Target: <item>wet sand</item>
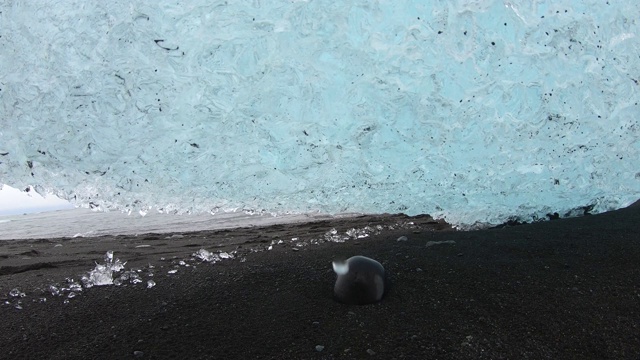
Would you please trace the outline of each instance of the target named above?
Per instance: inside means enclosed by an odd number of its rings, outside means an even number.
[[[13,359],[174,359],[503,359],[640,359],[640,206],[636,206],[604,214],[478,231],[458,232],[427,217],[369,216],[287,225],[174,234],[148,234],[140,236],[107,236],[95,238],[0,241],[0,358]],[[367,306],[350,306],[337,303],[331,298],[335,275],[331,269],[331,260],[358,254],[379,260],[389,273],[392,286],[381,303]],[[126,264],[126,269],[138,270],[142,283],[91,287],[68,299],[69,289],[52,296],[50,284],[59,290],[79,281],[109,249]],[[331,229],[342,235],[351,228],[384,227],[378,234],[341,243],[322,241]],[[234,258],[210,264],[191,256],[200,249],[233,254]],[[9,294],[15,287],[26,296]],[[154,287],[146,288],[149,280],[156,282]]]

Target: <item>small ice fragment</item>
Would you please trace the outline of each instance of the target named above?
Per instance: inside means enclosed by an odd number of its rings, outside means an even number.
[[[12,297],[25,297],[26,295],[25,293],[20,291],[19,289],[15,288],[9,292],[9,295]]]
[[[273,246],[271,245],[266,249],[268,250],[272,250],[273,248]]]
[[[67,297],[70,298],[74,298],[77,294],[74,292],[70,292]]]
[[[121,262],[117,257],[114,261],[113,251],[107,251],[104,258],[105,262],[104,265],[96,263],[96,267],[86,276],[82,277],[82,281],[87,288],[94,286],[109,285],[113,284],[118,285],[120,284],[120,280],[114,282],[113,273],[121,271],[126,263]]]
[[[147,288],[151,288],[155,286],[157,284],[152,280],[148,280],[147,283]]]
[[[90,279],[89,277],[85,276],[84,275],[81,279],[82,283],[84,284],[85,288],[90,288],[94,286],[94,285]]]
[[[366,232],[370,230],[370,228],[368,227],[364,227],[366,228],[360,229],[353,228],[346,231],[347,236],[358,239],[360,238],[364,238],[369,236],[370,235]]]
[[[290,240],[294,241],[298,241],[300,239],[297,237],[295,237]]]
[[[318,352],[320,352],[324,350],[324,346],[320,345],[316,345],[315,350]]]
[[[125,281],[129,280],[131,284],[135,284],[141,282],[142,282],[138,273],[132,270],[130,271],[126,271],[120,276],[119,280],[121,281]]]
[[[406,241],[409,239],[405,236],[400,236],[397,240],[398,242],[402,241]]]
[[[233,255],[230,254],[226,252],[223,252],[219,254],[219,257],[222,259],[226,259],[233,258]]]
[[[186,265],[185,261],[181,261],[183,260],[179,261],[179,265],[184,266]]]
[[[349,238],[349,236],[344,237],[344,236],[339,235],[337,230],[333,227],[332,229],[324,234],[324,237],[325,241],[338,242],[343,242]]]
[[[214,263],[220,260],[220,258],[218,254],[212,253],[204,249],[200,249],[200,250],[192,255],[192,256],[197,258],[203,261],[210,262]]]
[[[90,284],[88,287],[95,285],[97,286],[108,285],[114,284],[113,283],[112,273],[111,269],[106,266],[100,264],[96,264],[96,267],[89,273],[89,277],[83,277],[83,281],[85,282],[85,285]]]
[[[372,356],[376,354],[376,352],[369,348],[369,349],[366,350],[367,353]]]
[[[56,244],[56,245],[53,246],[55,247],[61,247],[64,245],[60,244]]]
[[[143,245],[138,245],[134,248],[144,248],[149,247],[152,245],[145,244],[141,244]]]
[[[172,269],[174,270],[170,270],[169,269],[168,274],[173,274],[177,273],[178,270],[176,269]]]

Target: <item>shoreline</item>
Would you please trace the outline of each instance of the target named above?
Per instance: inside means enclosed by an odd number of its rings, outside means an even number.
[[[122,213],[118,211],[100,212],[82,208],[75,209],[17,215],[0,216],[0,222],[3,231],[0,235],[0,241],[60,238],[73,238],[77,237],[88,238],[104,236],[137,236],[152,233],[168,234],[175,233],[229,229],[248,227],[266,227],[271,225],[301,223],[364,216],[368,214],[348,213],[330,215],[318,213],[290,214],[281,214],[276,216],[268,214],[248,214],[241,212],[223,212],[213,215],[208,213],[183,215],[173,214],[150,213],[143,215]]]
[[[638,358],[640,350],[640,207],[631,207],[602,214],[477,231],[446,231],[452,229],[427,217],[409,218],[398,215],[368,216],[293,224],[172,234],[153,234],[70,239],[7,240],[0,241],[0,312],[4,321],[0,327],[0,348],[10,358],[95,358],[107,354],[116,358],[236,358],[240,359],[429,358],[461,359],[474,358]],[[333,258],[364,254],[381,262],[388,271],[392,285],[380,304],[350,307],[332,300]],[[63,286],[94,268],[108,250],[139,274],[142,282],[85,288],[74,297],[50,295],[47,283]],[[338,237],[352,229],[375,228],[378,224],[385,229],[357,239],[358,234],[343,242],[326,241],[334,228]],[[235,256],[210,264],[192,256],[201,249]],[[15,287],[26,294],[24,298],[8,295]],[[147,288],[147,280],[154,280],[155,286]],[[389,226],[404,221],[406,226]],[[21,300],[21,310],[14,305]]]

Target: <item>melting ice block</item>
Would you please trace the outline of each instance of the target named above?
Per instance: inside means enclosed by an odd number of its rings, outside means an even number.
[[[640,197],[639,78],[640,11],[636,0],[472,1],[226,1],[222,12],[219,1],[191,0],[186,7],[167,0],[146,3],[118,0],[85,2],[59,1],[47,11],[2,0],[2,47],[0,159],[1,180],[20,189],[32,185],[39,194],[51,193],[97,210],[117,210],[144,215],[151,208],[166,213],[215,213],[231,208],[245,213],[342,212],[429,214],[457,225],[499,224],[510,220],[531,221],[556,212],[563,215],[584,208],[593,213],[624,207]],[[151,35],[166,37],[168,44],[153,43]],[[108,283],[104,268],[95,275]]]
[[[126,262],[122,262],[117,257],[114,261],[113,251],[107,251],[104,257],[105,264],[100,264],[96,263],[96,267],[89,272],[88,276],[84,276],[82,280],[85,287],[108,285],[113,285],[114,283],[113,274],[124,269]]]

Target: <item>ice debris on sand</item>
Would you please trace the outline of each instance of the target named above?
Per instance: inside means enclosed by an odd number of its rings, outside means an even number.
[[[331,242],[344,242],[350,240],[360,239],[379,234],[384,230],[407,229],[421,229],[413,222],[404,222],[402,223],[397,223],[393,225],[382,225],[366,226],[362,228],[353,228],[346,230],[344,234],[340,234],[335,228],[333,228],[324,234],[324,241]]]
[[[207,262],[215,263],[224,259],[233,259],[234,257],[233,253],[224,252],[218,253],[214,253],[210,252],[205,249],[201,249],[192,255],[192,256],[202,261]]]
[[[107,251],[104,257],[105,264],[100,264],[96,262],[96,266],[93,270],[89,272],[88,276],[84,276],[82,280],[86,288],[88,288],[93,286],[114,285],[113,273],[121,271],[126,263],[121,262],[117,257],[114,261],[113,251]]]
[[[42,291],[42,295],[49,293],[54,296],[65,296],[64,302],[67,303],[69,299],[78,295],[82,290],[82,286],[70,278],[66,278],[67,284],[63,285],[50,285],[46,290],[40,289]],[[22,310],[26,304],[30,302],[37,303],[46,303],[47,299],[45,296],[36,296],[28,301],[27,298],[27,294],[17,288],[14,288],[7,294],[8,296],[6,300],[0,304],[12,306],[18,310]]]
[[[22,304],[22,300],[20,300],[26,296],[26,294],[25,293],[16,288],[14,288],[8,293],[8,297],[9,298],[4,301],[3,305],[11,305],[16,308],[16,309],[21,310],[23,309]]]
[[[42,296],[34,300],[34,302],[46,303],[47,299],[44,295],[49,294],[54,297],[64,297],[64,302],[65,304],[69,302],[69,299],[75,298],[76,296],[80,295],[83,289],[82,285],[77,281],[72,278],[67,277],[65,280],[66,283],[60,284],[56,283],[48,286],[42,293]]]
[[[9,296],[12,297],[25,297],[26,295],[25,293],[16,288],[14,288],[9,292]]]
[[[252,249],[252,252],[267,250],[273,250],[276,245],[284,245],[288,247],[293,251],[298,251],[302,248],[311,245],[317,245],[328,242],[343,243],[347,241],[364,239],[374,235],[378,235],[384,231],[401,229],[417,231],[422,230],[420,226],[411,221],[406,221],[388,225],[373,225],[360,228],[352,228],[341,231],[335,228],[332,228],[321,235],[317,237],[307,238],[293,237],[289,240],[276,239],[272,241],[262,249]],[[409,239],[405,236],[401,236],[397,241],[405,241]]]
[[[119,286],[128,281],[132,284],[142,283],[140,275],[135,270],[123,271],[127,262],[123,262],[118,258],[114,258],[113,251],[107,251],[104,257],[104,264],[100,264],[96,262],[96,267],[86,275],[82,277],[82,282],[85,288],[89,288],[94,286],[113,285]],[[118,276],[113,275],[118,274]]]

